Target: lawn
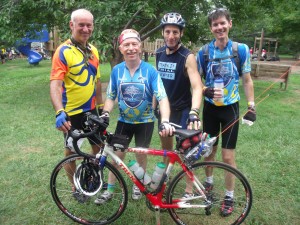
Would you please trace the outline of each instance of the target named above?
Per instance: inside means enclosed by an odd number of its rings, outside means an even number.
[[[55,129],[55,117],[49,95],[49,76],[51,65],[51,60],[42,61],[38,66],[30,66],[25,59],[18,59],[0,65],[0,109],[1,122],[0,131],[1,135],[0,144],[1,148],[0,181],[0,224],[6,225],[15,224],[29,225],[50,224],[75,224],[69,219],[63,215],[53,202],[49,188],[49,182],[52,169],[63,157],[63,135]],[[279,225],[284,224],[295,225],[300,223],[300,180],[299,176],[300,116],[300,73],[293,73],[290,78],[287,91],[279,90],[279,84],[275,84],[255,102],[260,102],[257,106],[257,122],[251,127],[241,125],[238,144],[236,152],[238,167],[247,177],[253,189],[254,199],[252,209],[245,223],[251,225]],[[145,198],[137,202],[130,201],[122,217],[114,224],[155,225],[155,214],[145,206]],[[255,93],[257,97],[273,83],[262,81],[255,81]],[[102,81],[108,81],[110,68],[109,64],[102,64]],[[163,225],[173,224],[167,213],[161,215],[161,221]],[[159,148],[159,139],[156,130],[152,139],[152,146]],[[115,110],[112,117],[109,130],[113,131],[115,127],[117,114]],[[240,106],[242,113],[246,111],[246,104],[243,94]],[[154,169],[155,159],[149,158],[149,168]]]

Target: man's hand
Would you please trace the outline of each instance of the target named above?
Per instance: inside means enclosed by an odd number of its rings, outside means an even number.
[[[102,118],[106,126],[106,128],[109,124],[109,112],[107,111],[103,111],[99,117]]]
[[[97,111],[99,116],[101,116],[103,111],[103,108],[99,107],[98,106]]]
[[[188,124],[187,128],[189,129],[193,129],[193,126],[195,130],[196,130],[200,129],[201,125],[201,121],[200,121],[199,117],[198,113],[199,115],[198,109],[192,109],[189,113],[189,117],[187,121],[187,126]]]
[[[213,99],[214,97],[214,88],[212,87],[204,87],[203,90],[203,95],[206,97]]]
[[[254,121],[256,121],[256,113],[255,106],[249,106],[248,109],[247,113],[244,116],[242,122],[248,124],[249,126],[253,125]]]
[[[168,121],[165,121],[161,123],[159,127],[159,132],[160,136],[164,137],[173,136],[173,131],[174,133],[175,129],[172,125],[170,125]]]
[[[65,134],[69,129],[70,131],[71,126],[68,116],[65,111],[61,110],[63,111],[58,112],[58,114],[56,116],[56,128],[59,130],[63,131]]]

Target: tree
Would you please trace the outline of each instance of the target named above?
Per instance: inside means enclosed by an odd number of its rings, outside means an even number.
[[[154,39],[161,36],[160,28],[159,26],[161,17],[168,12],[174,11],[182,14],[187,23],[183,40],[184,43],[191,42],[199,46],[205,43],[212,38],[207,21],[207,14],[212,8],[221,7],[225,7],[229,9],[232,15],[234,25],[230,35],[236,40],[252,44],[255,36],[264,28],[267,35],[274,35],[281,38],[281,43],[289,43],[289,50],[299,49],[299,30],[296,29],[299,19],[299,2],[291,0],[285,0],[283,5],[283,0],[254,0],[250,1],[244,0],[189,0],[185,1],[167,0],[163,1],[159,0],[143,1],[138,0],[134,1],[130,0],[72,0],[1,0],[0,11],[0,41],[13,45],[15,41],[25,36],[28,31],[41,29],[42,25],[46,24],[48,28],[58,27],[60,34],[62,40],[69,38],[70,33],[68,24],[70,19],[70,15],[73,10],[80,8],[85,8],[90,10],[94,14],[95,24],[95,28],[91,42],[96,45],[100,52],[102,60],[106,60],[110,62],[112,66],[121,61],[122,57],[118,49],[117,37],[124,28],[134,28],[140,32],[142,40],[148,37]]]
[[[118,49],[117,38],[122,30],[128,28],[134,28],[140,32],[142,41],[148,37],[160,36],[159,27],[160,18],[167,12],[174,11],[181,13],[187,21],[194,20],[198,17],[197,11],[199,6],[207,4],[205,1],[197,1],[193,0],[183,1],[164,1],[158,0],[146,1],[116,0],[106,0],[102,1],[92,0],[77,1],[73,0],[3,0],[3,4],[0,8],[1,12],[0,21],[3,25],[0,29],[1,33],[0,40],[5,40],[12,44],[17,40],[23,37],[29,30],[38,29],[45,23],[50,30],[55,26],[59,28],[62,40],[69,37],[69,26],[67,25],[70,19],[70,15],[73,10],[79,8],[85,8],[90,10],[94,15],[95,28],[92,41],[100,51],[102,59],[110,61],[112,66],[121,61],[122,57]],[[195,41],[195,35],[189,35],[185,38]]]

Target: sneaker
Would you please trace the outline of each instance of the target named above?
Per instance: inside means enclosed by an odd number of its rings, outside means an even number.
[[[86,195],[83,195],[85,194],[79,192],[75,190],[75,191],[72,192],[72,196],[80,203],[84,203],[87,202],[90,197]]]
[[[192,193],[185,192],[182,197],[183,198],[189,198],[194,197],[194,194]]]
[[[142,196],[142,195],[139,189],[136,185],[133,185],[132,190],[132,199],[135,200],[139,200]]]
[[[203,186],[205,187],[205,191],[208,193],[212,191],[214,185],[211,183],[205,182]]]
[[[107,191],[105,191],[100,195],[101,196],[97,198],[94,202],[94,203],[98,205],[103,204],[112,199],[113,195],[114,194],[110,192],[106,190]]]
[[[221,216],[225,217],[230,215],[233,212],[234,208],[234,199],[228,196],[225,196],[223,203],[222,201],[221,210]]]

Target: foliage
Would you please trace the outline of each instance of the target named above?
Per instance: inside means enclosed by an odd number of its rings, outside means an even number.
[[[140,32],[143,39],[150,37],[153,39],[161,36],[159,24],[162,16],[167,12],[175,11],[181,13],[187,22],[183,43],[191,42],[199,46],[212,38],[207,23],[207,14],[212,8],[219,7],[226,7],[231,11],[234,26],[230,35],[235,39],[252,45],[253,38],[260,35],[261,28],[264,28],[268,37],[279,37],[282,45],[288,51],[299,51],[299,29],[294,29],[297,27],[300,15],[299,10],[299,1],[289,0],[255,0],[251,1],[243,0],[213,0],[209,1],[205,0],[194,0],[180,1],[168,0],[164,1],[158,0],[147,1],[113,0],[104,0],[102,1],[90,0],[3,0],[0,6],[0,44],[12,45],[29,31],[33,29],[38,30],[45,23],[50,30],[56,27],[60,30],[60,34],[61,40],[68,38],[70,34],[68,23],[70,19],[70,15],[73,10],[80,8],[87,8],[94,14],[95,20],[95,28],[92,41],[100,51],[102,60],[111,62],[111,66],[122,60],[121,54],[118,50],[117,38],[121,31],[126,28],[134,28]]]

